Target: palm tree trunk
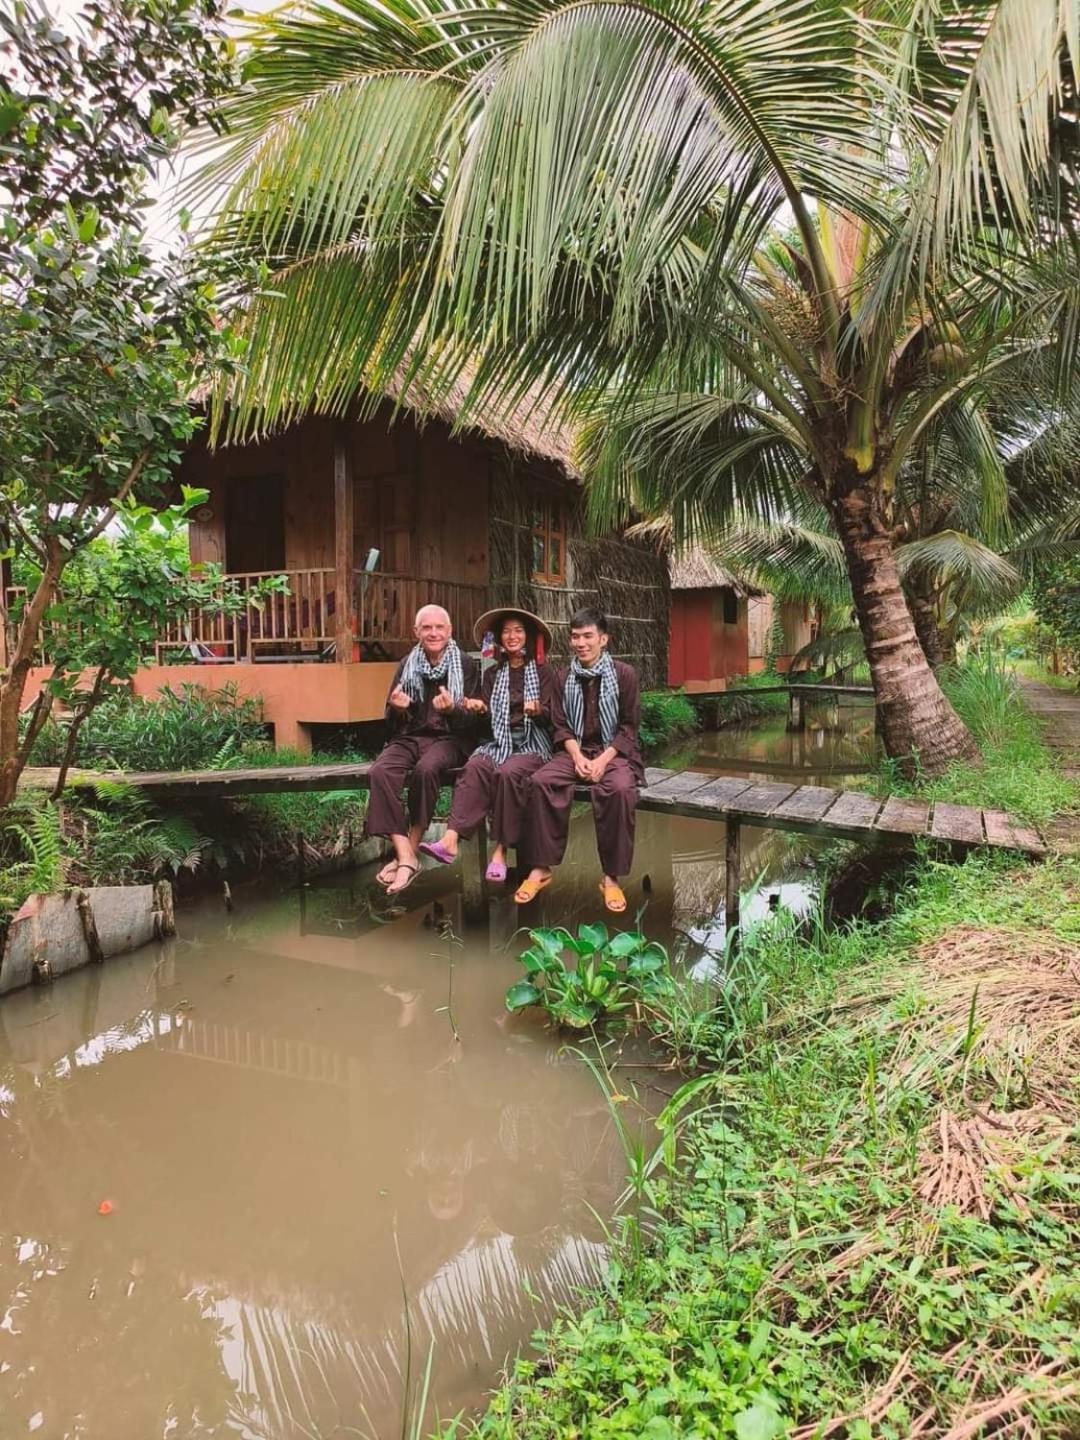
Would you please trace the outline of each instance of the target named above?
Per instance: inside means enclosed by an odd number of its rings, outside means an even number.
[[[936,671],[943,661],[941,642],[941,634],[938,627],[936,611],[932,600],[912,589],[908,589],[906,595],[919,642],[928,662],[932,669]]]
[[[854,602],[869,664],[878,708],[878,727],[888,755],[898,760],[904,770],[935,777],[955,761],[978,759],[977,744],[942,692],[920,644],[902,588],[880,501],[870,480],[862,476],[857,484],[845,488],[832,508],[845,553]]]

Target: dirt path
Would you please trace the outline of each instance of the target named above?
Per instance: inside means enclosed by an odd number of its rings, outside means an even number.
[[[1073,779],[1080,780],[1080,694],[1057,689],[1043,682],[1023,678],[1020,683],[1025,703],[1042,725],[1046,742],[1058,755],[1065,773]],[[1074,814],[1060,817],[1045,828],[1046,838],[1054,848],[1070,854],[1080,853],[1080,817]]]

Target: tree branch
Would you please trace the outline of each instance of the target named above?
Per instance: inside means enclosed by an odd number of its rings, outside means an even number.
[[[97,523],[88,533],[84,543],[89,543],[100,535],[115,516],[118,508],[126,500],[137,481],[149,457],[149,447],[146,447],[133,464],[121,488]]]

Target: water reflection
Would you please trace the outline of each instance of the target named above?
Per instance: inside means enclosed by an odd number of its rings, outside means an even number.
[[[879,756],[872,704],[830,704],[814,696],[807,705],[805,730],[788,731],[786,714],[772,715],[747,725],[731,726],[694,737],[692,744],[681,749],[679,757],[694,768],[808,784],[830,785],[840,788],[856,788],[875,767]]]
[[[603,1257],[599,1222],[622,1187],[623,1164],[604,1101],[586,1070],[531,1018],[509,1018],[503,1004],[518,926],[596,920],[600,909],[590,816],[576,818],[559,878],[523,918],[505,892],[466,908],[459,870],[427,870],[393,908],[364,873],[296,893],[239,892],[232,916],[207,903],[181,913],[182,941],[71,975],[50,989],[7,996],[0,1014],[0,1433],[92,1440],[241,1436],[261,1440],[399,1433],[407,1356],[401,1288],[409,1295],[415,1378],[434,1342],[434,1396],[443,1415],[477,1402],[508,1357],[594,1274]],[[626,889],[646,931],[666,943],[681,933],[690,964],[723,945],[721,829],[706,822],[641,814],[634,872]],[[702,738],[692,764],[740,774],[739,758],[783,779],[822,751],[839,767],[865,753],[873,716],[856,732],[810,744],[774,725]],[[743,834],[747,876],[766,877],[754,905],[806,906],[813,898],[813,841],[750,828]],[[831,784],[856,770],[830,769]]]
[[[509,1355],[593,1274],[604,1252],[590,1206],[607,1213],[621,1185],[621,1162],[603,1099],[585,1069],[534,1023],[510,1020],[501,1002],[515,965],[475,932],[452,952],[430,926],[432,905],[362,933],[302,934],[295,896],[266,901],[243,895],[232,918],[203,907],[181,917],[189,940],[72,975],[48,991],[19,992],[0,1007],[0,1221],[1,1432],[77,1437],[387,1435],[399,1429],[406,1354],[402,1283],[410,1296],[414,1377],[435,1342],[435,1389],[443,1413],[476,1401]],[[317,890],[309,906],[348,919],[361,887]],[[460,908],[444,883],[444,914]],[[450,1001],[459,1041],[443,1007]]]
[[[788,731],[786,713],[767,717],[749,724],[701,734],[658,763],[753,779],[857,789],[878,761],[873,705],[829,702],[815,698],[807,704],[806,727],[801,731]],[[721,831],[715,826],[702,821],[672,820],[673,928],[687,940],[686,957],[692,973],[706,978],[716,973],[713,957],[723,953],[726,937],[721,868]],[[780,906],[802,918],[810,912],[818,898],[816,858],[828,842],[822,839],[751,826],[741,827],[742,873],[747,890],[740,902],[742,924],[748,927]]]

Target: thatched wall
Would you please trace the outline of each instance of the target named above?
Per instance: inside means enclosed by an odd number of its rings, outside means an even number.
[[[611,652],[637,667],[643,686],[653,688],[666,685],[669,616],[667,562],[646,547],[620,539],[586,538],[581,490],[559,480],[557,472],[528,467],[508,454],[496,462],[491,478],[491,514],[489,534],[491,604],[518,604],[540,615],[553,630],[555,660],[568,660],[569,617],[581,606],[594,604],[608,615],[612,633]],[[561,588],[531,583],[532,535],[530,501],[537,488],[561,490],[567,513],[567,587]]]

